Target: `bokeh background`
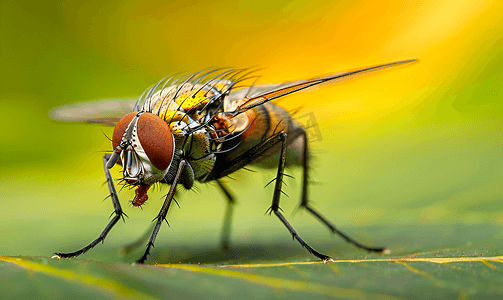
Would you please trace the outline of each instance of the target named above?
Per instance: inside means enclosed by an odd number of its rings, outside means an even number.
[[[72,251],[96,238],[107,223],[112,209],[104,182],[100,151],[112,149],[104,133],[110,136],[113,128],[98,125],[59,122],[48,119],[50,108],[74,102],[105,98],[136,97],[157,80],[177,72],[193,72],[210,66],[262,68],[260,83],[280,82],[415,57],[419,63],[361,77],[355,80],[289,96],[279,103],[290,110],[303,105],[302,113],[314,113],[322,138],[311,143],[314,154],[311,197],[317,208],[349,234],[370,244],[386,245],[397,255],[460,246],[501,248],[503,237],[503,60],[502,1],[180,1],[2,1],[0,10],[0,85],[0,255],[26,255],[49,256],[55,251]],[[170,227],[164,226],[159,234],[153,262],[249,259],[266,257],[312,259],[295,243],[277,219],[263,215],[272,200],[272,190],[263,186],[274,176],[273,172],[241,172],[225,181],[237,198],[232,237],[234,249],[231,255],[219,252],[220,229],[225,207],[224,199],[213,184],[203,185],[178,197],[181,209],[174,207],[169,215]],[[118,224],[107,240],[82,258],[106,261],[135,260],[135,256],[120,257],[119,247],[140,237],[159,210],[167,188],[152,193],[143,210],[127,207],[133,191],[119,193],[129,219]],[[354,257],[367,255],[336,238],[331,238],[326,229],[305,212],[294,213],[299,201],[300,183],[289,178],[285,190],[291,197],[282,199],[282,208],[298,232],[319,251],[338,257]],[[288,171],[300,179],[299,170]]]

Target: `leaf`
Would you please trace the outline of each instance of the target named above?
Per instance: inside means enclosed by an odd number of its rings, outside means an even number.
[[[452,250],[444,250],[399,257],[393,257],[341,260],[326,264],[319,261],[228,265],[182,264],[136,265],[121,263],[97,263],[80,259],[63,260],[29,257],[0,257],[1,294],[6,298],[89,298],[94,296],[107,299],[138,297],[148,299],[156,298],[193,299],[227,298],[240,299],[275,298],[302,299],[309,297],[321,298],[372,299],[418,299],[465,298],[469,296],[486,297],[503,295],[502,256],[484,256],[476,251],[463,252]]]

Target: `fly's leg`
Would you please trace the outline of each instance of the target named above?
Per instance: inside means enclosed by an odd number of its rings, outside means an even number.
[[[167,223],[166,216],[173,199],[176,189],[176,187],[180,180],[181,174],[184,168],[187,163],[185,160],[181,160],[177,173],[173,182],[167,195],[164,203],[159,213],[153,221],[157,220],[154,228],[148,243],[146,250],[144,254],[140,259],[135,262],[141,264],[142,264],[146,261],[151,249],[154,245],[155,240],[163,221]]]
[[[368,251],[377,252],[381,252],[386,253],[390,251],[383,247],[369,247],[362,244],[356,241],[336,228],[336,226],[320,213],[315,209],[308,203],[308,163],[309,156],[308,151],[308,145],[307,134],[304,130],[302,136],[304,141],[303,154],[303,164],[302,162],[303,176],[301,202],[300,207],[304,208],[320,221],[326,226],[328,227],[331,232],[337,234],[351,244],[357,247]]]
[[[272,204],[268,211],[270,213],[274,213],[280,220],[285,226],[292,235],[293,239],[295,239],[305,248],[312,254],[322,260],[326,262],[334,260],[326,255],[322,254],[318,252],[306,243],[297,233],[294,229],[289,223],[280,211],[279,204],[281,193],[283,193],[281,189],[282,187],[284,171],[286,160],[287,136],[285,132],[281,132],[271,138],[277,137],[279,142],[283,143],[282,144],[277,174],[275,180],[275,185]]]
[[[218,164],[216,164],[212,171],[208,176],[206,180],[208,181],[215,180],[228,175],[254,161],[269,151],[274,147],[280,143],[282,145],[280,158],[276,180],[276,184],[273,199],[273,203],[269,211],[275,214],[287,228],[294,238],[305,248],[311,253],[317,257],[325,261],[329,261],[332,259],[329,256],[319,253],[311,247],[304,241],[300,237],[284,217],[279,210],[279,199],[282,192],[281,190],[283,173],[286,159],[286,154],[287,136],[285,132],[281,131],[273,135],[264,141],[250,149],[241,155],[229,161],[222,161]]]
[[[220,180],[216,180],[217,183],[219,187],[225,195],[227,200],[227,206],[223,224],[221,238],[221,242],[222,248],[226,250],[229,249],[230,235],[232,219],[233,211],[233,205],[235,204],[235,200],[231,193],[229,191],[227,187],[223,185],[223,184]]]
[[[55,257],[60,258],[70,258],[78,256],[88,251],[98,244],[98,243],[102,242],[113,227],[121,218],[124,219],[124,216],[128,217],[122,210],[117,194],[113,181],[111,174],[106,165],[110,157],[110,154],[105,154],[103,157],[103,164],[106,178],[111,197],[114,207],[114,213],[115,215],[99,236],[99,237],[83,248],[74,252],[68,253],[55,253]]]

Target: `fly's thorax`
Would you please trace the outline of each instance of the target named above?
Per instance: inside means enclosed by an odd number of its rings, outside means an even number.
[[[164,121],[154,114],[141,112],[139,113],[131,113],[123,117],[117,124],[114,131],[112,141],[116,153],[119,152],[120,162],[123,167],[123,177],[128,183],[133,184],[151,185],[160,180],[165,176],[169,169],[173,159],[175,144],[174,138],[170,128]]]
[[[203,181],[213,168],[216,160],[216,155],[211,152],[218,150],[218,148],[205,127],[195,129],[201,125],[188,117],[186,117],[182,120],[169,123],[175,139],[176,148],[181,150],[183,153],[183,157],[188,160],[193,170],[194,176],[196,180]]]
[[[207,112],[206,109],[208,103],[213,99],[219,98],[231,83],[229,80],[220,80],[214,84],[193,84],[189,82],[179,85],[172,85],[161,89],[151,96],[146,99],[142,107],[142,111],[147,111],[156,114],[169,123],[171,122],[174,115],[180,113],[190,116],[194,120],[198,121],[205,117]]]
[[[190,164],[191,164],[193,169],[195,178],[202,182],[212,170],[215,164],[216,160],[216,155],[213,153],[211,148],[213,143],[210,138],[210,136],[205,129],[201,129],[191,134],[187,141],[184,151],[188,154]],[[215,151],[216,149],[212,150]]]
[[[207,176],[213,168],[216,158],[215,154],[212,153],[212,147],[216,149],[210,135],[205,127],[200,126],[206,114],[204,108],[209,101],[209,97],[214,96],[215,92],[200,91],[201,85],[192,86],[187,84],[184,88],[180,89],[175,99],[176,90],[176,86],[164,89],[153,96],[149,102],[143,105],[151,105],[165,123],[169,124],[170,129],[175,139],[175,144],[176,148],[181,150],[183,157],[188,160],[193,170],[194,176],[196,180],[201,180]]]

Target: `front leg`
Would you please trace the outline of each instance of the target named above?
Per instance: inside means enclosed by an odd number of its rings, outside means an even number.
[[[155,240],[163,221],[166,221],[166,216],[176,190],[176,187],[180,180],[181,174],[184,168],[187,163],[185,160],[181,160],[174,180],[167,195],[164,203],[159,213],[153,221],[157,220],[154,228],[148,243],[146,250],[144,254],[140,259],[135,262],[143,265],[147,258],[150,253],[151,249],[154,245]]]
[[[117,194],[110,171],[107,167],[107,163],[110,157],[110,154],[105,154],[103,157],[103,164],[106,178],[111,197],[114,207],[114,213],[115,215],[102,232],[99,237],[86,246],[81,249],[74,252],[66,253],[57,253],[52,257],[63,258],[70,258],[75,257],[87,252],[99,243],[103,241],[109,232],[118,221],[125,216],[128,217],[122,210]]]

